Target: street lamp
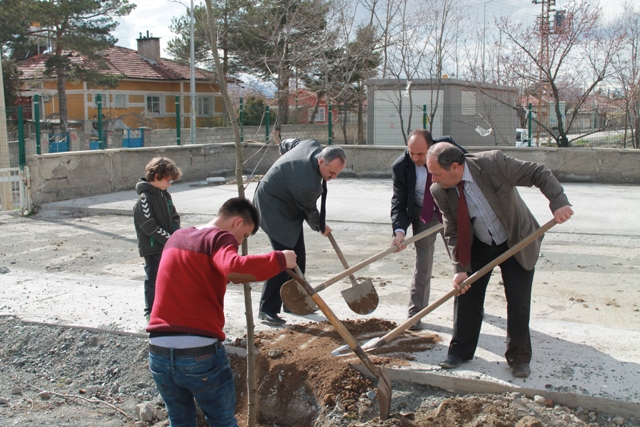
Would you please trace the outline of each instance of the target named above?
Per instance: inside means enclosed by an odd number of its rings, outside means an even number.
[[[191,0],[190,19],[190,96],[191,100],[190,123],[191,144],[196,144],[196,102],[195,79],[195,58],[194,35],[194,0]]]
[[[483,83],[486,79],[485,72],[485,55],[486,33],[486,7],[487,6],[485,5],[495,0],[489,0],[483,3],[483,29],[482,50],[482,77]]]

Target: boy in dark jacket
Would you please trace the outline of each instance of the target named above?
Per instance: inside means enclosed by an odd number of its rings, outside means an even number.
[[[155,283],[162,252],[167,241],[171,234],[180,227],[180,218],[173,204],[171,196],[167,189],[173,182],[181,177],[181,171],[171,159],[164,157],[158,157],[151,160],[145,167],[145,177],[140,179],[136,186],[136,190],[139,196],[133,209],[134,221],[138,242],[139,255],[145,258],[145,278],[144,285],[145,305],[144,314],[148,321],[152,309],[155,295]]]

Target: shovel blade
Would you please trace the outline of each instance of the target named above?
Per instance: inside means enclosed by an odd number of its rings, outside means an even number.
[[[359,283],[357,286],[353,286],[342,291],[342,295],[350,309],[354,312],[358,314],[364,315],[372,313],[377,307],[379,302],[379,298],[375,288],[371,280],[367,279]]]
[[[379,405],[380,413],[380,419],[385,420],[389,418],[391,405],[392,391],[391,382],[387,372],[384,367],[379,367],[379,373],[377,395]]]
[[[285,306],[294,313],[300,315],[307,315],[313,313],[319,309],[313,300],[301,285],[294,279],[292,279],[283,284],[280,291],[280,296]]]

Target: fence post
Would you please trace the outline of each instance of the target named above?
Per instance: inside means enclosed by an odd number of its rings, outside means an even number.
[[[332,115],[332,106],[328,105],[328,145],[332,145],[332,132],[333,134],[332,128],[332,124],[333,120]]]
[[[19,157],[19,167],[22,172],[26,163],[26,155],[25,146],[24,129],[23,108],[20,104],[18,107],[18,135]]]
[[[40,97],[38,94],[34,94],[34,114],[35,128],[36,154],[39,155],[41,154],[41,143],[40,120]]]
[[[104,140],[102,122],[102,95],[98,93],[97,98],[97,105],[98,113],[97,111],[98,127],[98,135],[99,145],[101,149],[105,149],[106,147],[106,141]]]
[[[528,106],[528,146],[531,147],[532,145],[532,103],[529,103]]]
[[[425,104],[423,104],[423,116],[422,114],[423,129],[427,129],[427,105]]]
[[[265,105],[266,124],[266,142],[268,143],[270,138],[269,135],[270,114],[270,110],[268,104],[266,107]]]
[[[175,96],[175,100],[176,120],[176,141],[177,145],[181,145],[181,126],[180,115],[181,117],[180,110],[181,106],[180,105],[180,98],[179,96]]]
[[[243,98],[239,98],[239,109],[240,139],[240,143],[244,142],[243,130],[244,124],[244,115]]]

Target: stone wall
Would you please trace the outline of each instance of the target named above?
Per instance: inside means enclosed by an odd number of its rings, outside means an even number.
[[[114,149],[45,154],[28,156],[27,161],[31,169],[31,195],[35,206],[51,202],[133,189],[139,177],[143,176],[145,164],[154,156],[166,156],[172,158],[183,171],[183,180],[189,182],[200,181],[210,177],[233,177],[235,173],[235,145],[230,143],[136,148],[132,149]],[[521,159],[545,164],[562,182],[585,182],[617,184],[640,184],[640,150],[622,149],[554,148],[505,148],[503,152]],[[403,152],[404,147],[346,145],[347,165],[341,177],[391,178],[390,164]],[[244,165],[243,175],[264,174],[278,157],[277,146],[246,142],[243,146]],[[494,147],[475,147],[468,150],[472,152],[486,150]]]

